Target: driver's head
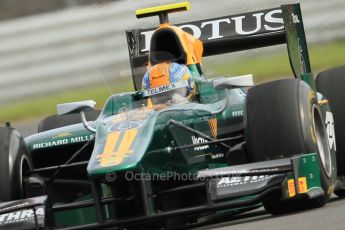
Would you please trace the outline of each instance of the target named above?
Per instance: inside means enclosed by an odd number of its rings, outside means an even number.
[[[186,83],[186,87],[183,87],[176,90],[170,91],[152,96],[151,98],[155,104],[160,103],[164,103],[169,100],[169,96],[172,97],[178,95],[188,99],[188,100],[192,100],[195,94],[195,90],[193,78],[187,66],[181,64],[169,62],[164,62],[155,65],[150,68],[145,74],[142,82],[142,86],[143,90],[147,90],[177,83]]]

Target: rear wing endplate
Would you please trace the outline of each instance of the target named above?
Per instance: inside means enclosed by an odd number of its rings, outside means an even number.
[[[290,4],[276,8],[257,11],[249,13],[240,14],[184,23],[175,25],[197,37],[203,42],[204,48],[204,52],[203,56],[208,56],[250,49],[269,46],[277,45],[286,43],[288,51],[291,67],[295,76],[299,78],[311,72],[307,46],[301,12],[299,4]],[[147,66],[148,60],[148,54],[151,36],[156,28],[150,28],[148,29],[135,29],[126,31],[127,41],[134,85],[136,90],[141,89],[141,82]]]

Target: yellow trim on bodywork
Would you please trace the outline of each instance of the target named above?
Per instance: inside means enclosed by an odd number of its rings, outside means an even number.
[[[179,3],[170,4],[166,5],[158,6],[147,8],[136,10],[136,12],[135,13],[137,18],[139,18],[148,17],[153,15],[157,15],[161,12],[172,12],[189,11],[190,9],[190,3],[188,2],[181,2]]]
[[[131,146],[137,134],[138,130],[139,129],[129,129],[131,130],[113,132],[108,134],[105,145],[104,146],[103,153],[97,156],[102,167],[112,166],[117,165],[122,163],[124,159],[128,155],[133,153],[133,149],[131,149]],[[123,136],[120,143],[119,142],[119,146],[115,149],[118,144],[118,141],[120,141],[120,135],[122,135]]]
[[[121,133],[119,132],[116,132],[108,134],[104,148],[103,152],[102,157],[107,157],[112,155],[114,151],[115,146],[119,138]]]
[[[329,103],[329,101],[325,99],[318,101],[318,105],[324,105]]]

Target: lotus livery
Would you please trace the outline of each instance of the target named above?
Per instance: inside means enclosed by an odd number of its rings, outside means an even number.
[[[277,8],[183,23],[175,26],[169,22],[169,14],[188,10],[191,6],[186,2],[136,10],[136,18],[157,17],[160,23],[156,28],[131,29],[126,31],[130,62],[135,91],[111,95],[101,110],[94,110],[95,104],[92,100],[61,104],[57,105],[57,114],[43,119],[40,123],[36,134],[23,138],[18,131],[8,125],[0,129],[0,229],[153,229],[189,227],[205,224],[219,214],[231,216],[263,206],[272,215],[305,209],[324,206],[333,193],[341,197],[345,195],[345,135],[344,131],[345,67],[339,67],[321,72],[315,79],[311,71],[301,12],[299,4],[283,5]],[[202,57],[286,43],[293,78],[273,81],[255,85],[248,65],[248,75],[210,77],[203,71]]]

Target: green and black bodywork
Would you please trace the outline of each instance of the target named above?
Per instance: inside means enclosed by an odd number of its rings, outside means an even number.
[[[298,3],[273,9],[244,14],[245,19],[257,15],[267,19],[255,33],[248,35],[241,35],[231,31],[224,31],[224,36],[218,40],[205,39],[213,31],[207,30],[200,38],[204,44],[204,56],[279,44],[287,43],[291,67],[296,78],[288,80],[297,92],[300,104],[298,118],[303,117],[300,123],[306,130],[300,139],[305,151],[269,154],[262,154],[265,148],[251,139],[267,136],[273,137],[271,130],[275,129],[278,134],[281,127],[265,128],[254,124],[253,117],[257,116],[257,123],[267,124],[257,108],[251,104],[270,103],[266,99],[275,95],[259,98],[255,95],[264,87],[248,90],[247,77],[207,79],[203,77],[196,78],[197,99],[191,102],[157,108],[147,106],[148,102],[140,91],[116,94],[109,98],[96,120],[88,123],[93,129],[87,128],[85,124],[79,123],[45,131],[25,138],[26,147],[35,168],[22,173],[27,178],[23,183],[26,191],[20,200],[0,203],[0,225],[12,229],[48,228],[57,229],[142,228],[144,222],[149,229],[181,224],[197,224],[201,217],[225,211],[231,215],[263,206],[272,213],[278,213],[271,203],[280,204],[279,208],[289,210],[288,205],[305,203],[307,207],[324,205],[331,193],[342,185],[337,179],[337,165],[334,145],[329,142],[329,133],[325,132],[324,118],[331,115],[330,109],[321,94],[317,94],[310,66],[301,13]],[[132,30],[127,32],[134,85],[137,90],[141,88],[142,68],[147,62],[147,52],[142,51],[142,33],[150,30]],[[28,210],[34,209],[28,217],[16,222],[10,220],[16,215],[23,216],[23,209]],[[286,84],[281,81],[270,86],[283,89]],[[247,31],[255,28],[251,22],[243,25]],[[185,24],[198,26],[202,21]],[[290,146],[281,146],[282,149],[289,150]]]

